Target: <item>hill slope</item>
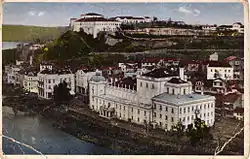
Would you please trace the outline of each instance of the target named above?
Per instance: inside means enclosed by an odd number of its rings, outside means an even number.
[[[27,42],[34,41],[34,39],[36,39],[45,40],[58,38],[62,33],[66,31],[66,27],[49,27],[33,26],[15,25],[3,25],[2,27],[2,31],[3,41],[7,41],[12,42],[10,41],[21,42]]]

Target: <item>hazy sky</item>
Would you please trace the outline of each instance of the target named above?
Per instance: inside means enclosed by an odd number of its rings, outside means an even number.
[[[243,11],[243,5],[240,3],[29,3],[25,2],[21,3],[10,2],[8,3],[4,3],[3,8],[3,23],[6,24],[38,25],[43,26],[64,26],[69,24],[69,18],[74,17],[79,17],[81,13],[93,12],[102,14],[106,17],[109,17],[119,15],[148,16],[155,16],[161,19],[167,19],[171,17],[173,21],[174,20],[182,20],[189,24],[231,24],[236,21],[243,23]]]

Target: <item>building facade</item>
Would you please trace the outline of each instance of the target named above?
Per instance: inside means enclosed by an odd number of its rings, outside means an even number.
[[[38,73],[38,96],[39,98],[50,99],[53,97],[54,87],[60,83],[64,82],[64,81],[68,84],[68,88],[70,88],[70,93],[73,94],[74,94],[75,90],[75,86],[74,75],[71,71],[67,70],[52,70],[46,69]]]
[[[118,118],[118,119],[143,125],[147,125],[149,124],[162,129],[169,130],[175,125],[180,122],[187,127],[188,124],[192,123],[196,114],[210,126],[214,125],[214,108],[215,98],[211,96],[193,93],[191,82],[184,81],[184,68],[179,68],[179,74],[168,73],[166,69],[162,68],[159,68],[145,74],[136,76],[136,80],[130,80],[130,82],[123,80],[111,84],[110,85],[100,73],[96,73],[96,75],[92,77],[89,83],[90,101],[89,108],[99,113],[100,116],[108,118]],[[194,113],[199,109],[199,115]]]
[[[28,72],[24,74],[23,79],[23,83],[22,85],[24,90],[29,92],[38,93],[38,79],[37,72]]]
[[[98,33],[101,32],[105,31],[106,32],[115,32],[120,28],[121,22],[115,20],[104,18],[104,16],[99,14],[93,13],[88,13],[86,14],[82,14],[80,18],[77,19],[71,18],[70,26],[72,26],[73,31],[79,32],[81,30],[88,34],[94,35],[92,36],[95,38],[96,38]]]
[[[228,64],[213,63],[209,63],[207,66],[207,80],[213,80],[219,78],[223,79],[224,80],[233,80],[234,78],[234,76],[233,67],[232,67]]]
[[[77,71],[75,74],[75,79],[76,93],[85,94],[87,94],[88,90],[88,84],[91,77],[95,75],[95,72],[92,72],[87,69],[87,68],[83,68],[78,70]]]

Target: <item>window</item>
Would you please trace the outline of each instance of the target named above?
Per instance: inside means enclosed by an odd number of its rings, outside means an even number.
[[[200,105],[200,110],[202,110],[202,105]]]
[[[121,104],[120,106],[120,111],[121,109]]]
[[[189,123],[190,118],[188,115],[187,120]]]
[[[184,96],[186,93],[186,89],[184,89],[183,92]]]
[[[133,120],[133,116],[131,116],[132,121]]]
[[[210,105],[209,103],[208,106],[208,110],[210,106]]]
[[[125,111],[125,107],[124,105],[124,109]]]
[[[212,68],[211,71],[212,72],[213,72]]]
[[[209,124],[209,120],[207,120],[207,124]]]
[[[162,114],[160,114],[160,119],[162,119]]]
[[[131,112],[133,112],[133,108],[131,108]]]
[[[116,110],[118,106],[117,105],[116,103]]]
[[[166,120],[168,120],[168,116],[166,114],[165,119]]]
[[[156,104],[154,102],[153,109],[156,109]]]
[[[159,123],[162,128],[162,122],[159,122]]]
[[[159,106],[159,110],[161,111],[162,110],[162,106],[160,104]]]
[[[172,89],[172,94],[174,94],[174,89]]]
[[[142,87],[142,82],[140,82],[140,87]]]
[[[140,114],[140,111],[139,108],[137,113]]]
[[[204,112],[204,117],[206,117],[206,114]]]
[[[172,107],[172,113],[174,113],[174,109]]]
[[[209,113],[207,113],[208,118],[209,117]]]
[[[182,121],[185,122],[185,118],[184,116]]]
[[[146,111],[144,111],[144,116],[146,116]]]
[[[169,88],[167,86],[167,93],[169,93]]]
[[[174,122],[174,118],[172,117],[171,116],[171,121]]]
[[[156,117],[156,112],[154,112],[154,117]]]
[[[194,119],[194,115],[192,115],[191,119],[193,120]]]
[[[204,104],[204,109],[206,109],[206,104]]]
[[[139,116],[137,119],[138,122],[140,122]]]
[[[148,83],[146,83],[146,88],[148,88]]]
[[[168,107],[166,105],[166,112],[168,112]]]
[[[194,106],[192,106],[192,111],[194,111]]]
[[[121,117],[121,113],[119,113],[120,119]]]
[[[188,107],[188,112],[190,112],[190,107]]]
[[[166,122],[165,126],[166,130],[168,126]]]
[[[186,112],[186,108],[184,108],[184,115]]]
[[[213,116],[213,112],[211,112],[211,116]]]
[[[182,108],[179,109],[181,115],[182,112]]]
[[[151,88],[154,89],[154,84],[152,84]]]

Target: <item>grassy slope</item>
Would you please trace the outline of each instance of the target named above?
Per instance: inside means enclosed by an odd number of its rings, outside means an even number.
[[[64,32],[65,32],[66,28],[64,27],[48,27],[32,26],[14,25],[3,25],[2,29],[3,41],[15,41],[28,42],[33,41],[33,40],[38,38],[42,40],[52,39],[56,38]]]

